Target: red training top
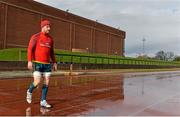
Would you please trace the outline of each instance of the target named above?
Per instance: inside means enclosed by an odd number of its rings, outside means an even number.
[[[53,41],[52,37],[51,37],[47,34],[45,34],[42,32],[39,33],[35,34],[31,37],[28,48],[28,61],[30,61],[35,60],[33,61],[43,63],[45,64],[49,64],[50,62],[50,58],[54,64],[56,61],[54,52]]]

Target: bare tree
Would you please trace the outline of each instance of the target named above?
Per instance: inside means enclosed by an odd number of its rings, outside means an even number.
[[[160,51],[155,54],[155,58],[159,60],[165,60],[165,56],[166,56],[164,51]]]
[[[180,61],[180,56],[175,56],[174,59],[174,61]]]
[[[172,52],[168,52],[160,51],[158,53],[157,51],[155,58],[159,60],[169,61],[173,61],[173,60],[175,56],[176,55]]]
[[[173,60],[175,56],[176,55],[172,52],[166,52],[166,60],[169,61],[173,61]]]

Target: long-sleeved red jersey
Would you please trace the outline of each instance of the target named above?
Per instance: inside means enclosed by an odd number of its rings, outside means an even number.
[[[39,33],[38,33],[32,36],[29,43],[28,50],[28,61],[33,61],[42,63],[46,64],[50,63],[51,59],[54,64],[56,61],[55,57],[53,43],[53,39],[47,34],[43,34],[45,33],[41,32]]]

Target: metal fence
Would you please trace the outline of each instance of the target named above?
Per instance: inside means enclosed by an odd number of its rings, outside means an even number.
[[[56,59],[57,57],[58,62],[69,63],[79,63],[84,64],[82,63],[89,64],[113,64],[130,65],[148,65],[146,66],[150,65],[165,66],[169,66],[176,67],[180,66],[180,63],[176,62],[163,61],[157,60],[138,59],[133,58],[119,57],[118,56],[116,57],[95,56],[89,55],[90,56],[86,55],[82,55],[68,54],[56,54]]]
[[[179,62],[165,61],[158,60],[144,59],[131,58],[115,56],[109,56],[101,55],[103,56],[90,54],[88,55],[76,53],[56,53],[56,58],[59,63],[63,63],[80,64],[95,64],[114,65],[137,65],[154,66],[175,67],[180,67],[180,63]],[[20,50],[19,55],[19,60],[23,60],[25,61],[27,59],[26,54],[27,56],[27,51],[25,50]]]

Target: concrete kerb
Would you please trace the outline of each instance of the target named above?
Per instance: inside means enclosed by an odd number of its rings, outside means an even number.
[[[84,70],[78,71],[73,71],[73,72],[66,70],[68,71],[56,71],[52,72],[52,76],[68,76],[72,75],[70,76],[85,75],[89,75],[104,74],[110,74],[115,73],[113,74],[119,73],[123,73],[119,71],[109,71],[111,70],[107,71],[105,71],[101,70],[103,71],[98,70],[94,71],[96,70],[88,71]],[[0,79],[7,78],[20,78],[24,77],[27,78],[32,77],[33,73],[30,71],[0,71]]]
[[[52,76],[66,76],[73,75],[71,76],[82,75],[92,75],[105,74],[103,75],[107,74],[111,74],[118,75],[116,74],[126,73],[126,77],[132,77],[148,75],[154,75],[160,72],[160,73],[165,74],[169,71],[171,71],[171,73],[178,74],[180,74],[180,72],[177,68],[177,70],[168,69],[170,70],[162,71],[164,70],[160,71],[148,71],[150,72],[146,71],[145,72],[142,70],[138,70],[126,69],[122,69],[120,70],[87,70],[75,71],[71,72],[67,70],[68,71],[63,71],[63,70],[52,72]],[[0,79],[9,78],[23,78],[21,77],[27,78],[31,78],[32,76],[32,72],[27,70],[25,71],[0,71]],[[135,72],[137,73],[134,73]]]
[[[17,78],[26,77],[24,78],[32,77],[33,73],[30,71],[0,71],[0,79],[5,78]],[[75,75],[82,75],[86,73],[82,72],[74,72],[70,73],[69,71],[55,71],[57,72],[52,72],[52,76],[60,76]]]

